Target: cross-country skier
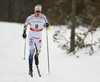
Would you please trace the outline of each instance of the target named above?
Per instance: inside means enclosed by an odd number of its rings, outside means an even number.
[[[45,15],[41,14],[42,6],[39,4],[35,6],[35,14],[33,14],[28,17],[27,18],[24,25],[24,29],[22,37],[25,39],[27,37],[26,30],[29,23],[30,27],[30,30],[28,35],[29,47],[29,53],[30,51],[29,56],[29,75],[33,76],[32,63],[33,65],[33,54],[35,58],[35,64],[38,65],[39,63],[38,57],[41,51],[42,41],[42,34],[43,26],[44,26],[49,30],[50,30],[50,26]]]

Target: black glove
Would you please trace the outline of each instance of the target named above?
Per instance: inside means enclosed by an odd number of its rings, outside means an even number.
[[[45,23],[45,27],[49,28],[47,27],[49,27],[49,23]]]
[[[25,39],[27,36],[27,34],[23,34],[22,37]]]

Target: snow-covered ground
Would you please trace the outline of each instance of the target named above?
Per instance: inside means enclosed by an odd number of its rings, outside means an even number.
[[[13,23],[4,22],[0,22],[0,82],[100,82],[100,50],[96,51],[92,56],[87,55],[89,54],[84,54],[84,50],[77,53],[75,54],[77,55],[68,54],[64,51],[60,50],[62,49],[57,48],[57,43],[54,43],[53,40],[53,35],[56,29],[56,27],[51,26],[51,30],[49,31],[48,32],[49,40],[50,66],[50,74],[48,74],[48,69],[47,65],[48,65],[47,61],[47,57],[46,38],[46,29],[43,30],[43,41],[41,55],[40,53],[39,59],[40,61],[39,66],[42,77],[38,77],[38,74],[34,63],[33,68],[34,75],[33,78],[28,75],[28,55],[29,53],[28,42],[27,40],[26,51],[26,58],[27,59],[23,60],[24,54],[24,40],[22,37],[23,28],[23,24]],[[96,36],[95,38],[100,35],[100,30],[94,35]],[[68,36],[69,38],[70,31],[68,31]],[[77,58],[77,56],[78,54],[79,58]]]

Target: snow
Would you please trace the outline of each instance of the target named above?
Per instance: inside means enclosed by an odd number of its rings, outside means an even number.
[[[78,52],[74,55],[72,54],[68,54],[64,51],[57,47],[57,43],[54,43],[53,40],[53,36],[54,32],[59,28],[56,26],[51,26],[51,30],[49,32],[48,30],[49,44],[49,48],[50,66],[50,75],[48,72],[47,52],[46,43],[46,30],[44,27],[43,34],[43,40],[42,49],[41,53],[39,57],[39,62],[40,60],[39,66],[41,74],[42,77],[39,77],[34,63],[33,66],[33,70],[34,74],[33,78],[28,75],[28,56],[29,52],[28,41],[27,39],[26,46],[26,58],[27,59],[23,60],[24,54],[24,44],[25,40],[22,37],[23,28],[23,24],[16,23],[0,22],[0,60],[0,82],[100,82],[100,51],[99,49],[91,56],[87,54],[83,53],[87,50],[82,50]],[[100,30],[98,30],[96,35],[96,33],[93,35],[97,36],[93,38],[97,39],[98,35],[100,35]],[[70,31],[68,31],[68,36],[69,38]],[[28,28],[27,32],[29,30]],[[79,58],[76,57],[79,56]],[[79,32],[79,29],[78,30]]]

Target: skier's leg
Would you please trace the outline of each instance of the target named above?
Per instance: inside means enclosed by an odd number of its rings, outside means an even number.
[[[35,64],[38,65],[39,63],[38,57],[41,51],[42,41],[43,40],[37,40],[37,42],[35,44],[36,51],[35,58]]]
[[[33,60],[33,56],[35,51],[34,47],[33,38],[29,38],[29,73],[32,77],[33,76],[32,73],[33,69],[32,71]]]
[[[33,55],[35,50],[34,49],[30,49],[29,60],[29,68],[32,69],[33,61]]]

